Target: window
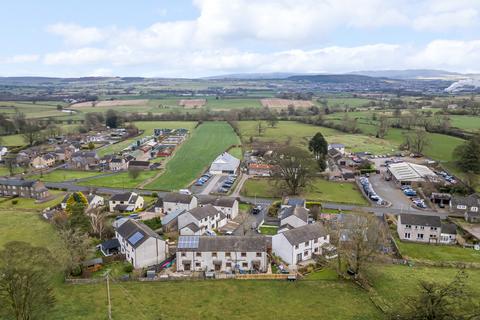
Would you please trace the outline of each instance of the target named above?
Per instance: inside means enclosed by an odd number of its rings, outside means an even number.
[[[411,225],[407,225],[409,224],[405,225],[405,228],[411,228]]]
[[[212,255],[212,257],[217,257],[217,252],[213,252]]]
[[[246,257],[247,253],[246,255],[246,252],[242,252],[241,255],[241,257]]]
[[[315,248],[314,251],[316,253],[318,253],[319,249],[318,251],[318,248]]]
[[[437,229],[437,227],[432,227],[430,228],[432,231],[436,231]]]
[[[256,255],[258,257],[262,257],[262,253],[261,252],[257,252]]]
[[[457,209],[459,209],[463,210],[467,208],[467,206],[465,205],[457,205]]]
[[[424,226],[420,226],[420,229],[423,230],[426,228]]]
[[[295,249],[299,249],[299,245],[295,245]]]
[[[248,263],[247,262],[243,262],[242,265],[243,268],[247,268],[248,267]]]
[[[183,251],[181,254],[182,257],[185,257],[186,255],[185,251],[184,253]]]
[[[304,246],[309,246],[309,241],[306,241],[304,244]]]
[[[410,239],[410,233],[405,233],[405,234],[404,238],[409,239]]]
[[[197,257],[201,257],[202,256],[201,252],[197,252],[196,255]]]
[[[478,212],[478,207],[471,207],[471,211],[474,212]]]
[[[418,234],[417,237],[417,239],[423,239],[424,238],[424,234]]]
[[[307,249],[305,252],[304,250],[304,256],[308,256],[309,252]]]
[[[231,268],[231,264],[232,266],[231,262],[226,262],[226,268]]]
[[[318,243],[318,239],[315,239],[314,242],[316,245]]]
[[[196,262],[195,265],[197,267],[201,267],[201,263],[200,262]]]
[[[434,234],[430,234],[430,238],[436,238],[436,235]]]
[[[231,257],[231,253],[230,252],[226,252],[225,255],[227,257]]]

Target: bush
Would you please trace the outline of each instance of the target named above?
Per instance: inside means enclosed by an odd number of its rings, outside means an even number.
[[[126,264],[123,269],[124,271],[124,272],[128,273],[132,273],[134,269],[133,267],[134,266],[130,264]]]
[[[18,204],[18,200],[16,199],[14,200],[12,200],[12,205],[14,205]]]
[[[152,192],[151,196],[155,198],[158,198],[158,193],[154,192]]]

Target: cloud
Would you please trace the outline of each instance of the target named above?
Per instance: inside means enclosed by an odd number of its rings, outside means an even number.
[[[58,24],[51,25],[47,27],[47,31],[51,33],[56,35],[61,36],[68,45],[77,46],[82,46],[92,44],[101,41],[106,38],[108,32],[99,28],[93,27],[83,27],[75,24],[56,23]]]
[[[4,59],[0,59],[0,63],[7,64],[17,64],[28,63],[37,62],[40,58],[40,56],[36,54],[23,54],[19,55],[15,55]]]

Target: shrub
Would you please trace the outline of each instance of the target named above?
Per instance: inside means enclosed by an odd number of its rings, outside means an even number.
[[[134,271],[133,265],[129,264],[126,264],[123,269],[124,271],[124,272],[128,273],[132,273],[133,269]]]
[[[18,200],[16,199],[14,200],[12,200],[12,205],[14,205],[18,204]]]

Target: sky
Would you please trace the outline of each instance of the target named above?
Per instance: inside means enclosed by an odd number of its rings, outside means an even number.
[[[42,76],[65,77],[98,76],[188,77],[199,77],[232,73],[292,72],[299,73],[341,73],[364,70],[407,69],[438,69],[466,73],[480,73],[480,0],[192,0],[136,0],[17,0],[0,3],[0,76]]]

